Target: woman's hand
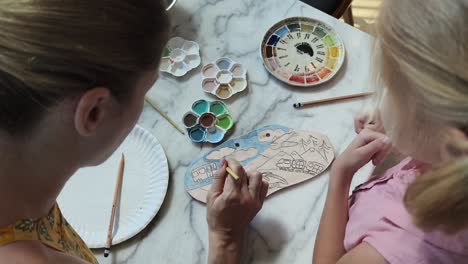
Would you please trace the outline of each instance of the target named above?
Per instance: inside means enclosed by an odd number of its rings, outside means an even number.
[[[384,159],[391,151],[392,147],[391,140],[386,135],[367,129],[363,129],[356,137],[343,153],[338,156],[333,165],[331,173],[333,177],[345,178],[350,181],[352,177],[359,169],[372,160],[373,164],[377,165],[384,160]]]
[[[213,183],[207,197],[207,219],[209,230],[210,254],[209,263],[237,263],[240,256],[240,245],[243,235],[249,224],[262,207],[268,190],[268,183],[263,181],[261,173],[257,172],[251,173],[246,173],[242,166],[236,161],[232,159],[228,159],[222,161]],[[241,178],[237,180],[227,174],[226,169],[227,165]]]
[[[370,114],[358,114],[354,119],[354,123],[355,131],[358,135],[363,129],[368,129],[377,132],[384,134],[385,134],[385,130],[382,123],[380,116],[380,111],[376,110],[376,112],[372,119],[371,120]]]

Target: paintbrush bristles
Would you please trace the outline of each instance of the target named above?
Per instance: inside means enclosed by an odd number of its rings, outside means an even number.
[[[112,205],[110,221],[109,226],[107,237],[106,248],[104,252],[104,257],[108,257],[110,250],[111,244],[112,246],[113,233],[115,218],[117,204],[120,197],[121,189],[123,178],[125,166],[125,157],[123,153],[122,152],[121,158],[119,164],[117,179],[115,186],[114,193],[113,201]]]

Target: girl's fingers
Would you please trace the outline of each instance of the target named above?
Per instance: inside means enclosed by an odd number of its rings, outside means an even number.
[[[392,149],[392,145],[389,141],[383,148],[382,150],[376,153],[372,159],[373,164],[376,166],[380,164],[385,158],[387,155],[391,153]],[[385,142],[384,143],[385,145]]]
[[[367,159],[368,161],[377,153],[382,150],[387,146],[388,142],[380,138],[378,138],[358,148],[358,150],[360,154],[363,159]]]

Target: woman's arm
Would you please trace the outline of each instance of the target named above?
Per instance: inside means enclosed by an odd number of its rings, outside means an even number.
[[[380,163],[391,149],[391,144],[389,139],[383,134],[372,131],[368,129],[363,129],[356,138],[341,155],[337,158],[332,167],[330,175],[328,191],[326,201],[317,236],[314,250],[313,263],[318,264],[336,264],[345,254],[343,242],[344,241],[346,225],[348,218],[348,195],[351,182],[354,175],[360,168],[372,160],[374,164]]]
[[[207,219],[209,230],[209,253],[208,264],[236,264],[240,263],[241,249],[241,243],[245,232],[249,224],[262,207],[268,190],[268,183],[262,180],[262,176],[259,172],[251,173],[246,173],[243,167],[236,161],[232,159],[222,160],[220,170],[216,173],[214,181],[207,197]],[[230,167],[240,178],[236,180],[226,174],[226,167]]]

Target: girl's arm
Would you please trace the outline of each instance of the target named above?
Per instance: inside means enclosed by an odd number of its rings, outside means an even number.
[[[357,253],[368,250],[368,247],[359,247],[349,252],[350,256],[360,256],[366,259],[343,257],[346,253],[343,244],[348,216],[348,195],[351,182],[353,175],[363,166],[372,160],[374,164],[379,164],[391,149],[391,145],[390,141],[385,135],[366,129],[360,132],[356,138],[344,152],[337,158],[332,167],[330,177],[328,191],[325,205],[318,231],[314,252],[313,263],[319,264],[344,263],[372,263],[379,260],[372,258],[373,254],[369,254],[369,258],[360,254],[354,255],[354,250],[359,250]]]

